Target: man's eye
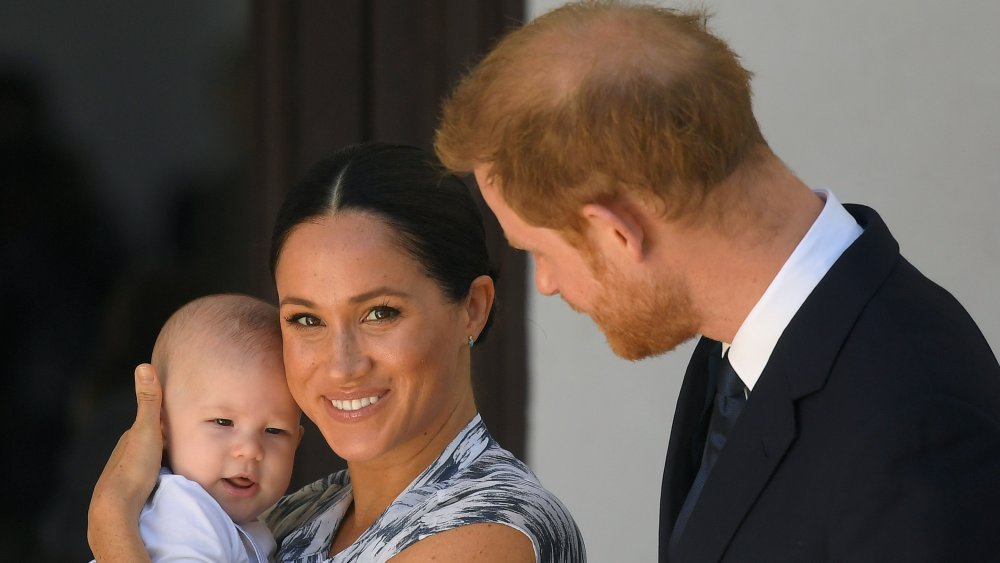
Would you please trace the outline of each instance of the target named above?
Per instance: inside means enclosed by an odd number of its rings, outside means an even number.
[[[284,430],[279,428],[267,427],[269,428],[265,428],[265,432],[269,434],[276,435],[280,435],[288,433]]]
[[[381,322],[390,320],[398,316],[400,312],[396,309],[388,306],[378,306],[372,308],[368,313],[364,319],[364,321],[371,322]]]
[[[233,426],[233,424],[232,420],[228,419],[221,418],[217,418],[212,421],[217,425],[220,426],[229,427]]]

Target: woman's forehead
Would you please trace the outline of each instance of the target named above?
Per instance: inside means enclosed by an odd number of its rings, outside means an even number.
[[[370,213],[354,212],[341,212],[299,225],[289,234],[276,267],[276,278],[279,294],[283,298],[291,293],[303,299],[308,296],[296,294],[334,293],[344,296],[356,295],[383,286],[404,289],[421,280],[431,281],[419,263],[403,246],[400,235],[384,220]]]
[[[403,254],[404,250],[400,246],[398,236],[385,220],[371,213],[349,211],[321,216],[302,223],[291,230],[284,244],[278,266],[291,254],[295,258],[302,258],[304,254],[316,257],[321,255],[339,259],[349,259],[371,254]]]

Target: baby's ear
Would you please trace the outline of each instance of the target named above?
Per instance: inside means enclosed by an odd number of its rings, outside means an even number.
[[[169,457],[167,451],[169,434],[168,430],[168,426],[166,418],[166,412],[161,407],[160,420],[160,427],[163,447],[160,466],[163,467],[170,467]]]
[[[296,448],[300,445],[305,432],[304,426],[300,425],[298,427],[298,438],[296,442]]]

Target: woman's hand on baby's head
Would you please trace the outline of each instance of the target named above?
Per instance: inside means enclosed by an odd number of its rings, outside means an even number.
[[[112,453],[95,489],[95,498],[98,492],[105,492],[116,495],[133,508],[137,516],[154,487],[162,459],[163,441],[161,418],[162,389],[152,364],[140,364],[135,371],[135,380],[137,404],[136,422],[123,435]]]
[[[101,561],[101,554],[111,555],[129,543],[116,532],[121,529],[118,523],[124,522],[137,529],[139,513],[154,488],[162,459],[163,445],[163,436],[160,422],[162,391],[155,369],[150,364],[140,364],[135,371],[137,410],[136,418],[132,427],[123,434],[111,455],[95,487],[89,510],[88,538],[95,556]]]

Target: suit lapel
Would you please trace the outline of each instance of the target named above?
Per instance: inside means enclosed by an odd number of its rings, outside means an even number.
[[[797,436],[795,405],[797,400],[822,388],[854,323],[872,296],[899,261],[898,246],[876,213],[860,206],[845,206],[865,229],[861,237],[842,255],[804,303],[783,333],[708,480],[676,549],[677,561],[715,562],[721,559],[742,522]],[[692,471],[683,486],[689,485],[698,465],[691,469],[672,433],[664,477],[664,492],[669,478],[674,479],[670,503],[671,527],[687,489],[676,492],[687,473]],[[696,384],[691,384],[690,399],[684,392],[690,379],[699,380],[694,370],[706,368],[706,361],[697,353],[707,354],[700,344],[689,367],[679,401],[697,399]],[[694,432],[693,415],[686,410],[681,422],[687,432]],[[691,437],[686,432],[676,440],[680,442]],[[661,525],[661,553],[664,548]]]
[[[794,440],[797,432],[794,415],[794,401],[789,397],[787,387],[775,378],[766,378],[762,376],[709,477],[687,525],[687,529],[678,541],[676,552],[678,561],[717,562],[722,556],[736,530]]]
[[[708,353],[717,342],[702,337],[694,351],[683,380],[672,424],[661,489],[660,506],[660,537],[661,561],[666,557],[666,550],[676,519],[700,464],[708,417],[706,411],[711,399],[708,376]]]

